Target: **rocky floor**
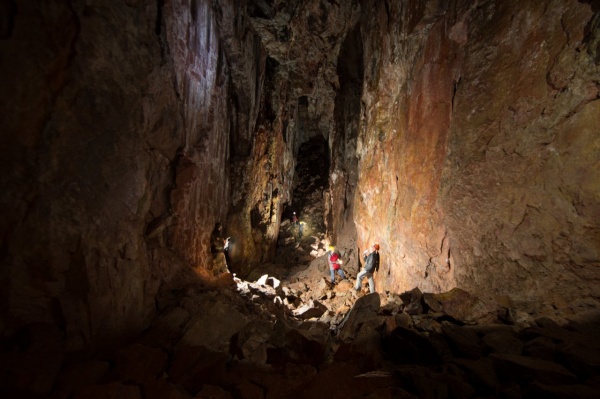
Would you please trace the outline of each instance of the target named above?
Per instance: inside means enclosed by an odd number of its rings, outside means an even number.
[[[316,259],[304,273],[316,276],[286,286],[267,274],[255,282],[240,281],[227,273],[207,284],[165,294],[158,299],[159,316],[149,330],[125,347],[87,359],[44,361],[34,355],[41,342],[49,343],[48,331],[31,329],[11,352],[24,351],[29,357],[20,359],[12,376],[22,389],[5,392],[9,397],[42,398],[331,398],[597,398],[600,387],[600,345],[597,340],[600,323],[600,312],[595,310],[558,320],[539,317],[486,303],[459,289],[436,295],[413,290],[402,294],[352,294],[346,281],[331,287],[322,276],[316,277],[320,259]]]
[[[277,261],[254,271],[247,282],[227,273],[190,284],[185,288],[163,292],[157,299],[157,317],[151,327],[131,343],[112,352],[77,358],[64,355],[58,332],[42,325],[32,326],[12,341],[4,344],[1,361],[2,397],[67,399],[108,398],[157,399],[210,398],[528,398],[600,398],[600,313],[597,309],[551,318],[485,302],[458,288],[442,294],[423,293],[417,288],[401,294],[385,293],[369,294],[365,281],[359,294],[352,289],[358,269],[358,261],[352,249],[340,248],[348,281],[338,279],[332,286],[324,253],[328,243],[322,222],[321,182],[303,193],[298,211],[307,226],[302,237],[288,219],[282,223]],[[318,181],[313,172],[306,177],[313,182]]]
[[[282,223],[281,242],[278,258],[282,262],[265,265],[248,281],[242,281],[227,273],[180,290],[165,292],[157,300],[158,316],[149,330],[129,344],[113,352],[75,358],[65,356],[60,343],[60,333],[44,325],[31,326],[12,341],[3,344],[1,359],[1,396],[7,398],[51,398],[55,399],[114,398],[154,399],[205,398],[600,398],[600,311],[596,309],[550,318],[483,301],[459,289],[440,294],[422,293],[417,289],[401,294],[383,293],[369,294],[364,281],[362,293],[356,294],[352,287],[359,266],[354,254],[341,248],[348,280],[331,285],[323,248],[328,244],[323,231],[312,230],[300,237],[290,223]],[[303,214],[319,215],[318,204],[306,202]]]

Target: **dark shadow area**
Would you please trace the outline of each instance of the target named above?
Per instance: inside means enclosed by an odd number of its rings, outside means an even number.
[[[322,213],[322,192],[328,189],[328,174],[330,163],[327,142],[322,136],[314,136],[300,146],[297,157],[297,161],[292,201],[292,206],[287,206],[284,210],[284,217],[291,218],[293,210],[302,217],[308,217],[307,211],[320,208]]]
[[[194,397],[237,398],[397,397],[450,398],[596,398],[599,378],[599,344],[595,340],[600,324],[599,312],[593,311],[573,315],[561,324],[545,317],[520,321],[515,310],[476,323],[463,305],[456,307],[457,299],[420,293],[416,288],[397,297],[387,297],[371,294],[353,298],[346,317],[333,329],[324,309],[304,307],[296,290],[267,281],[254,283],[241,281],[224,274],[220,278],[207,280],[178,289],[165,290],[156,298],[157,316],[151,326],[136,338],[115,349],[75,358],[64,355],[61,332],[44,323],[32,324],[0,343],[2,364],[0,395],[9,398],[190,398]],[[334,384],[326,384],[333,379],[331,372],[336,371]],[[440,308],[448,309],[453,315],[445,314]]]
[[[328,188],[329,154],[326,140],[321,136],[314,136],[300,146],[297,157],[297,163],[295,173],[295,179],[291,205],[287,204],[284,208],[282,216],[282,237],[286,237],[287,221],[292,225],[292,232],[298,240],[305,235],[319,236],[324,233],[325,229],[323,217],[323,194]],[[294,211],[298,220],[298,224],[294,225]]]
[[[301,145],[298,152],[292,200],[291,204],[286,204],[283,210],[276,255],[276,260],[273,264],[263,265],[250,277],[255,277],[267,273],[281,279],[286,280],[290,275],[306,268],[317,257],[323,254],[325,250],[324,238],[325,234],[324,213],[324,193],[328,188],[329,155],[327,141],[321,136],[315,136]]]

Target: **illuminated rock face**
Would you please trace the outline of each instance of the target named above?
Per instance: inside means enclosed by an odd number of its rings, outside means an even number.
[[[361,246],[376,239],[382,246],[382,271],[376,279],[380,288],[397,292],[417,286],[426,291],[445,291],[457,285],[477,294],[525,303],[545,296],[543,305],[562,307],[577,295],[597,296],[600,255],[600,234],[598,219],[600,193],[598,121],[600,117],[598,51],[598,20],[589,4],[571,1],[558,4],[493,2],[475,5],[451,2],[446,10],[429,6],[419,9],[419,1],[408,6],[371,3],[372,12],[362,19],[362,32],[371,32],[364,42],[365,76],[364,111],[358,145],[359,177],[354,216]]]

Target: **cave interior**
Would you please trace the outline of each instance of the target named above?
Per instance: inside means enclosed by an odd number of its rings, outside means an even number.
[[[599,398],[600,385],[600,7],[597,0],[168,0],[5,0],[0,3],[0,79],[1,176],[0,395],[5,398],[50,399],[127,398],[137,399],[234,398]],[[379,245],[380,266],[373,275],[374,293],[366,279],[357,280],[373,244]],[[328,260],[331,246],[340,254],[343,274],[331,271]]]

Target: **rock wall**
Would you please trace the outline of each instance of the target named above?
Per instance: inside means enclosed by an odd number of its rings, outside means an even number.
[[[292,191],[297,154],[301,144],[318,135],[323,136],[329,143],[331,153],[349,154],[350,158],[355,160],[354,151],[341,151],[346,148],[345,135],[338,136],[334,131],[344,132],[346,122],[334,116],[337,93],[343,83],[339,81],[338,55],[347,31],[355,25],[360,9],[356,2],[339,2],[284,0],[277,0],[270,2],[247,2],[246,7],[248,19],[266,52],[265,72],[252,144],[247,151],[234,154],[232,210],[228,218],[231,234],[237,239],[232,252],[234,270],[241,276],[247,275],[258,263],[273,261],[284,206],[293,206]],[[347,186],[345,177],[339,180],[335,197],[343,199]],[[344,206],[341,213],[352,229],[351,214]],[[337,206],[329,193],[323,193],[331,208]],[[340,159],[338,175],[345,173],[343,156],[336,157]],[[353,129],[356,130],[357,116],[353,115]],[[340,213],[336,211],[329,215],[332,220]],[[355,93],[352,101],[359,102],[359,97]],[[336,234],[332,225],[330,234]]]
[[[355,217],[361,250],[374,240],[382,245],[382,268],[376,279],[379,289],[400,292],[417,286],[426,291],[440,292],[458,286],[481,295],[526,305],[545,297],[544,305],[549,307],[588,306],[597,300],[600,258],[599,189],[600,138],[596,121],[600,120],[597,6],[578,1],[546,2],[487,1],[469,2],[459,0],[447,2],[363,2],[361,28],[364,38],[365,75],[361,129],[358,141],[359,175]],[[579,303],[567,303],[582,296]]]
[[[234,238],[231,267],[242,274],[273,258],[284,204],[290,204],[297,148],[312,136],[324,135],[331,154],[330,192],[324,194],[331,237],[352,239],[356,227],[360,250],[376,239],[382,246],[382,271],[377,277],[378,289],[399,292],[416,287],[437,293],[458,286],[475,293],[523,303],[548,295],[548,306],[565,307],[576,293],[583,299],[576,306],[586,306],[597,293],[599,250],[598,98],[599,10],[588,2],[448,1],[385,2],[370,0],[346,2],[172,0],[168,1],[117,0],[32,2],[16,0],[0,4],[0,93],[1,163],[0,330],[5,338],[29,323],[54,325],[67,339],[67,351],[123,340],[146,328],[154,314],[156,293],[202,275],[210,262],[209,235],[216,221],[224,222],[226,233]]]
[[[221,41],[217,18],[209,1],[181,1],[167,2],[161,10],[162,14],[161,29],[165,29],[163,51],[170,66],[174,88],[179,104],[180,121],[174,128],[176,134],[164,138],[178,145],[174,161],[173,181],[166,204],[168,208],[160,212],[161,218],[167,210],[171,220],[165,231],[166,246],[173,249],[180,257],[193,266],[205,268],[210,261],[209,244],[211,230],[216,222],[226,222],[230,196],[230,139],[232,127],[230,120],[234,111],[230,104],[230,73]]]
[[[251,144],[247,152],[236,152],[233,162],[233,193],[231,210],[228,217],[229,235],[233,237],[233,243],[231,247],[231,270],[241,276],[245,276],[260,262],[268,261],[274,257],[283,206],[289,200],[295,163],[293,159],[293,141],[285,139],[290,134],[283,122],[282,113],[286,102],[272,97],[278,92],[285,101],[287,88],[278,82],[276,77],[278,66],[274,59],[267,60],[263,54],[264,70],[264,95],[258,99],[259,111],[256,118]]]
[[[361,100],[364,76],[364,65],[362,43],[363,39],[361,35],[360,27],[357,23],[347,34],[341,46],[337,62],[337,72],[340,87],[336,94],[335,101],[333,131],[330,137],[330,144],[332,161],[329,173],[329,189],[326,195],[326,202],[328,211],[325,218],[330,242],[340,247],[350,250],[354,249],[356,240],[356,230],[354,220],[354,200],[358,178],[358,159],[356,150],[361,111]]]
[[[16,1],[2,2],[0,35],[1,73],[0,105],[2,188],[0,301],[0,329],[4,338],[28,323],[47,323],[58,327],[67,339],[67,351],[120,341],[146,328],[154,314],[156,294],[162,284],[168,284],[184,270],[202,270],[209,261],[209,235],[216,221],[225,221],[230,203],[230,148],[239,135],[232,121],[237,110],[232,104],[233,88],[216,19],[210,0],[161,2],[100,0],[95,2],[67,1],[42,2]],[[229,15],[236,14],[232,4],[222,2]],[[260,52],[260,47],[254,46],[249,53]]]

